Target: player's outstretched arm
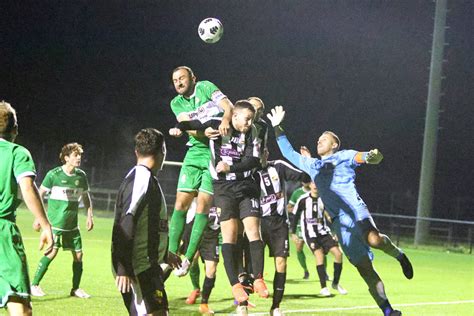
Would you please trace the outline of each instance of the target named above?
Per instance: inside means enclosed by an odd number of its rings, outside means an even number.
[[[22,194],[25,203],[28,208],[33,214],[43,230],[40,239],[40,249],[42,249],[46,246],[44,253],[45,255],[49,254],[52,250],[53,244],[53,237],[51,227],[46,215],[38,190],[34,182],[32,177],[24,177],[20,179],[19,184]]]
[[[281,125],[285,115],[285,112],[282,106],[276,106],[267,116],[275,130],[275,134],[277,141],[277,143],[283,156],[301,170],[309,174],[312,179],[314,175],[314,173],[311,168],[311,164],[312,165],[316,159],[314,158],[306,157],[295,151],[291,144],[287,138]]]
[[[355,157],[355,161],[360,164],[364,163],[371,164],[378,164],[383,160],[383,156],[381,152],[377,149],[373,149],[368,152],[358,152]]]
[[[227,135],[230,129],[230,122],[231,124],[233,106],[232,102],[227,98],[223,98],[219,103],[219,106],[224,109],[224,113],[220,124],[218,129],[221,136],[226,135]]]

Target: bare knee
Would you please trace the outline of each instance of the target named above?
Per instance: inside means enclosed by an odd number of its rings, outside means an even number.
[[[191,205],[192,202],[195,196],[195,193],[187,192],[177,192],[176,196],[175,207],[176,210],[185,211],[187,211]]]
[[[286,258],[284,257],[276,257],[275,260],[275,268],[278,273],[285,273],[286,271]]]
[[[383,236],[379,232],[375,231],[370,231],[367,236],[367,243],[372,247],[377,248],[381,246],[384,241]]]

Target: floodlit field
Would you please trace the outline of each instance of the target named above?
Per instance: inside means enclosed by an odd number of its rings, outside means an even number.
[[[440,250],[422,250],[405,247],[406,251],[414,265],[415,275],[413,280],[405,280],[397,261],[380,252],[375,252],[375,266],[385,283],[387,293],[393,306],[403,311],[404,315],[474,315],[474,255],[450,253]],[[47,296],[33,299],[34,315],[126,315],[120,294],[116,290],[111,272],[110,253],[110,246],[112,219],[95,216],[95,229],[91,233],[83,230],[84,270],[81,287],[93,297],[85,300],[69,297],[72,274],[72,256],[67,252],[61,252],[52,263],[41,285]],[[314,261],[307,250],[307,262],[311,275],[310,280],[302,280],[303,272],[298,263],[293,246],[292,255],[289,259],[288,278],[282,308],[286,314],[301,315],[381,315],[356,270],[345,260],[342,274],[341,283],[349,292],[345,297],[337,294],[329,298],[320,298],[317,294],[320,289]],[[184,300],[192,289],[189,277],[179,278],[172,275],[166,285],[170,306],[170,315],[200,315],[197,311],[198,305],[185,305]],[[224,272],[223,265],[219,264],[216,286],[211,294],[210,305],[218,314],[231,314],[235,310],[229,284]],[[20,227],[27,250],[31,278],[42,254],[37,249],[39,234],[31,229],[32,215],[25,211],[19,211],[17,223]],[[267,315],[271,304],[271,298],[267,300],[261,299],[253,295],[250,300],[258,306],[249,312],[255,315]],[[268,286],[271,291],[274,270],[272,260],[267,258],[265,265],[265,278]],[[80,225],[85,228],[85,216],[80,216]],[[329,259],[329,274],[332,275],[332,259]]]

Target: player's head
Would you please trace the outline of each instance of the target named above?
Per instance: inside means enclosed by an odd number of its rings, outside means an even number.
[[[259,120],[261,117],[265,109],[265,106],[263,101],[258,97],[250,97],[247,99],[254,107],[256,112],[255,117],[255,121]]]
[[[73,167],[79,167],[81,163],[82,153],[83,155],[83,149],[82,145],[79,144],[74,142],[75,143],[70,143],[66,144],[63,146],[59,155],[59,158],[62,163]]]
[[[166,145],[164,135],[159,130],[152,128],[146,128],[139,131],[135,136],[135,152],[138,158],[152,158],[150,169],[155,170],[161,170],[164,161],[166,157]]]
[[[172,75],[172,79],[174,87],[176,91],[179,95],[182,95],[187,97],[191,96],[194,91],[195,84],[196,82],[196,78],[193,73],[192,69],[186,66],[179,66],[173,70]]]
[[[309,186],[311,194],[314,197],[319,196],[318,190],[316,184],[314,182],[310,182]]]
[[[340,141],[339,137],[333,132],[329,131],[326,131],[322,133],[317,142],[317,151],[318,155],[323,156],[329,155],[339,150],[341,142]]]
[[[12,141],[13,142],[18,132],[17,118],[15,109],[8,103],[4,101],[0,101],[0,138],[4,138],[8,141]]]
[[[305,190],[310,190],[310,186],[311,182],[301,182],[302,185]]]
[[[246,133],[251,127],[254,120],[255,114],[255,110],[253,106],[249,101],[245,100],[240,100],[235,102],[233,110],[232,119],[232,124],[235,129],[240,132]]]

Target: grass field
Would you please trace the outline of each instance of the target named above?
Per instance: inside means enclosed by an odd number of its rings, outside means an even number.
[[[453,253],[448,253],[442,250],[422,250],[408,247],[404,247],[414,266],[415,276],[413,280],[407,280],[403,277],[398,262],[376,250],[374,263],[385,284],[387,293],[393,306],[403,311],[404,315],[474,315],[474,255]],[[93,298],[85,300],[69,297],[72,273],[72,256],[67,252],[61,252],[52,263],[41,285],[47,296],[33,299],[34,315],[126,315],[120,294],[116,290],[111,272],[110,253],[112,219],[95,216],[95,229],[91,232],[83,231],[84,263],[84,272],[81,285]],[[347,296],[335,295],[329,298],[320,298],[317,294],[320,289],[317,279],[314,259],[307,253],[307,263],[310,268],[311,280],[302,280],[303,271],[297,262],[293,247],[288,266],[288,278],[282,308],[286,314],[299,315],[380,315],[381,313],[369,295],[366,287],[354,268],[345,259],[341,283],[349,292]],[[191,288],[189,277],[179,278],[172,275],[166,285],[170,306],[170,315],[199,315],[197,311],[198,305],[187,305],[183,303]],[[29,212],[20,209],[17,222],[21,229],[27,252],[31,278],[42,255],[37,249],[39,235],[31,229],[32,217]],[[211,296],[210,305],[219,315],[230,314],[234,311],[230,289],[222,264],[219,263],[216,285]],[[271,304],[271,299],[266,300],[258,298],[254,295],[250,300],[258,306],[249,311],[255,315],[267,315]],[[267,257],[265,264],[265,280],[271,290],[274,270],[272,261]],[[85,228],[85,217],[80,216],[80,225]],[[329,274],[332,274],[332,262],[330,258]],[[0,315],[4,315],[6,311],[0,311]]]

